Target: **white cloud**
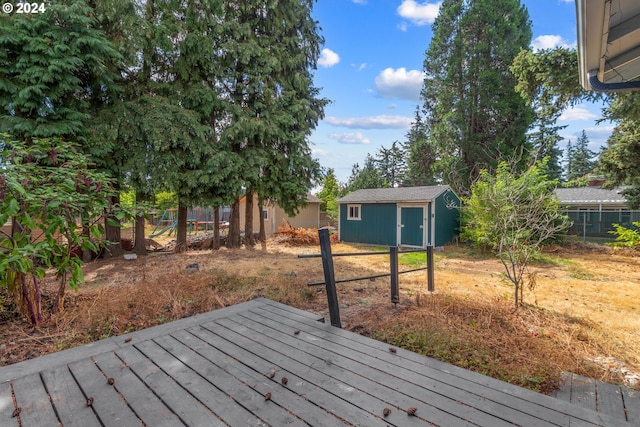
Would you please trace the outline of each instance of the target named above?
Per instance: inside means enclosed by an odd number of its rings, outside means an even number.
[[[574,47],[560,35],[542,35],[537,37],[532,41],[531,46],[535,52],[542,49],[552,49],[558,47],[562,47],[567,48]]]
[[[362,5],[367,4],[367,0],[353,0],[353,3],[357,4],[361,4]],[[572,1],[574,0],[570,0]]]
[[[405,32],[408,30],[408,23],[403,21],[404,22],[399,23],[397,27],[400,31]]]
[[[600,118],[598,115],[591,112],[583,106],[579,105],[568,109],[563,112],[558,119],[560,121],[569,121],[588,120]]]
[[[327,48],[323,48],[321,52],[320,58],[318,60],[318,65],[327,68],[331,67],[339,63],[340,57],[338,54]]]
[[[338,134],[334,133],[329,135],[329,137],[336,140],[342,144],[369,144],[370,140],[360,132],[354,132],[350,133]]]
[[[330,153],[327,150],[315,148],[312,148],[311,153],[313,155],[325,156],[326,155]]]
[[[404,18],[416,25],[421,26],[433,23],[437,16],[440,6],[442,2],[436,2],[430,3],[426,1],[423,3],[419,3],[414,0],[403,0],[399,7],[397,9],[397,13]]]
[[[357,117],[341,117],[329,116],[324,119],[324,121],[331,125],[350,128],[363,129],[409,129],[413,120],[411,117],[394,115],[377,115],[379,116]]]
[[[361,71],[365,69],[367,67],[367,63],[363,63],[359,64],[352,63],[351,65],[352,67],[357,69],[357,71]]]
[[[405,67],[394,70],[393,68],[387,68],[380,73],[375,79],[375,87],[379,95],[385,98],[397,98],[413,100],[419,100],[424,80],[424,74],[422,71],[414,70],[407,71]]]

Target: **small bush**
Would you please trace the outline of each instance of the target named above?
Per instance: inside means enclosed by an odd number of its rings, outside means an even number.
[[[613,224],[615,230],[609,231],[609,233],[616,236],[616,241],[610,245],[621,247],[632,247],[640,250],[640,222],[632,222],[633,228],[627,228],[622,226],[618,224]]]

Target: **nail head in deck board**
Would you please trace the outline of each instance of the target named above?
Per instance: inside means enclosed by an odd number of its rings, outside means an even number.
[[[189,392],[184,389],[150,360],[136,349],[132,347],[118,350],[116,353],[145,384],[170,409],[187,425],[192,426],[224,426],[225,424],[221,421],[211,412],[201,405]]]
[[[55,408],[62,425],[66,427],[71,426],[84,427],[101,426],[93,410],[86,405],[86,398],[82,393],[78,385],[66,366],[62,366],[41,373],[41,377],[50,395],[51,401]]]
[[[12,416],[15,409],[16,409],[14,405],[11,391],[11,387],[9,383],[0,383],[0,425],[9,427],[18,426],[18,419]]]
[[[171,427],[182,424],[178,417],[156,396],[150,392],[144,383],[127,367],[123,363],[113,352],[108,352],[93,357],[98,366],[107,376],[112,377],[116,380],[116,387],[128,404],[133,410],[144,422],[147,426],[167,427]]]
[[[114,388],[106,383],[106,378],[92,360],[86,358],[68,365],[70,371],[82,390],[85,396],[94,398],[91,407],[95,412],[102,423],[107,427],[131,426],[140,425],[140,420]]]
[[[55,424],[57,424],[57,416],[56,416],[39,374],[32,374],[12,381],[13,393],[15,397],[15,406],[21,408],[20,419],[22,426],[41,425],[52,424],[52,420],[56,420]]]
[[[175,339],[167,337],[160,337],[152,342],[146,342],[140,349],[157,363],[163,370],[171,375],[175,380],[183,385],[189,384],[189,390],[195,390],[194,397],[205,404],[225,422],[231,425],[254,424],[259,424],[261,419],[273,425],[304,425],[301,421],[295,418],[289,413],[274,405],[265,405],[263,394],[258,392],[227,373],[216,367],[208,361]],[[215,370],[215,386],[206,378],[205,373]],[[188,366],[174,361],[181,361],[186,360],[190,361]]]

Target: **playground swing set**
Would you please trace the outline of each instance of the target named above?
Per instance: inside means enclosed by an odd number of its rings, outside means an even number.
[[[172,208],[164,211],[149,237],[153,238],[161,235],[168,231],[171,237],[175,231],[176,232],[178,221],[176,208]],[[209,218],[209,212],[201,213],[200,207],[188,210],[187,215],[187,231],[197,233],[200,226],[204,226],[205,230],[210,225],[214,224],[213,218]]]

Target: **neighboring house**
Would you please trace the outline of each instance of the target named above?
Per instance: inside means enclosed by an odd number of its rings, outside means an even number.
[[[320,224],[320,206],[321,200],[312,195],[307,194],[307,205],[299,211],[297,215],[293,217],[287,215],[285,211],[276,204],[270,202],[266,202],[261,213],[259,210],[257,196],[254,196],[253,207],[253,229],[256,234],[260,229],[260,215],[264,216],[265,231],[266,237],[272,236],[286,221],[292,226],[298,228],[319,228]],[[245,230],[246,195],[240,198],[240,226],[242,230]]]
[[[613,224],[619,224],[626,227],[630,227],[633,221],[640,221],[640,211],[629,210],[626,199],[621,193],[621,188],[607,189],[591,186],[589,187],[567,188],[559,188],[554,191],[560,201],[563,210],[574,223],[568,232],[582,236],[599,237],[613,237],[608,232],[614,229]]]
[[[459,216],[460,200],[448,186],[425,186],[421,187],[407,187],[358,190],[338,200],[339,208],[339,237],[342,242],[363,243],[393,246],[424,247],[428,245],[441,246],[452,241],[456,235],[459,224]]]

